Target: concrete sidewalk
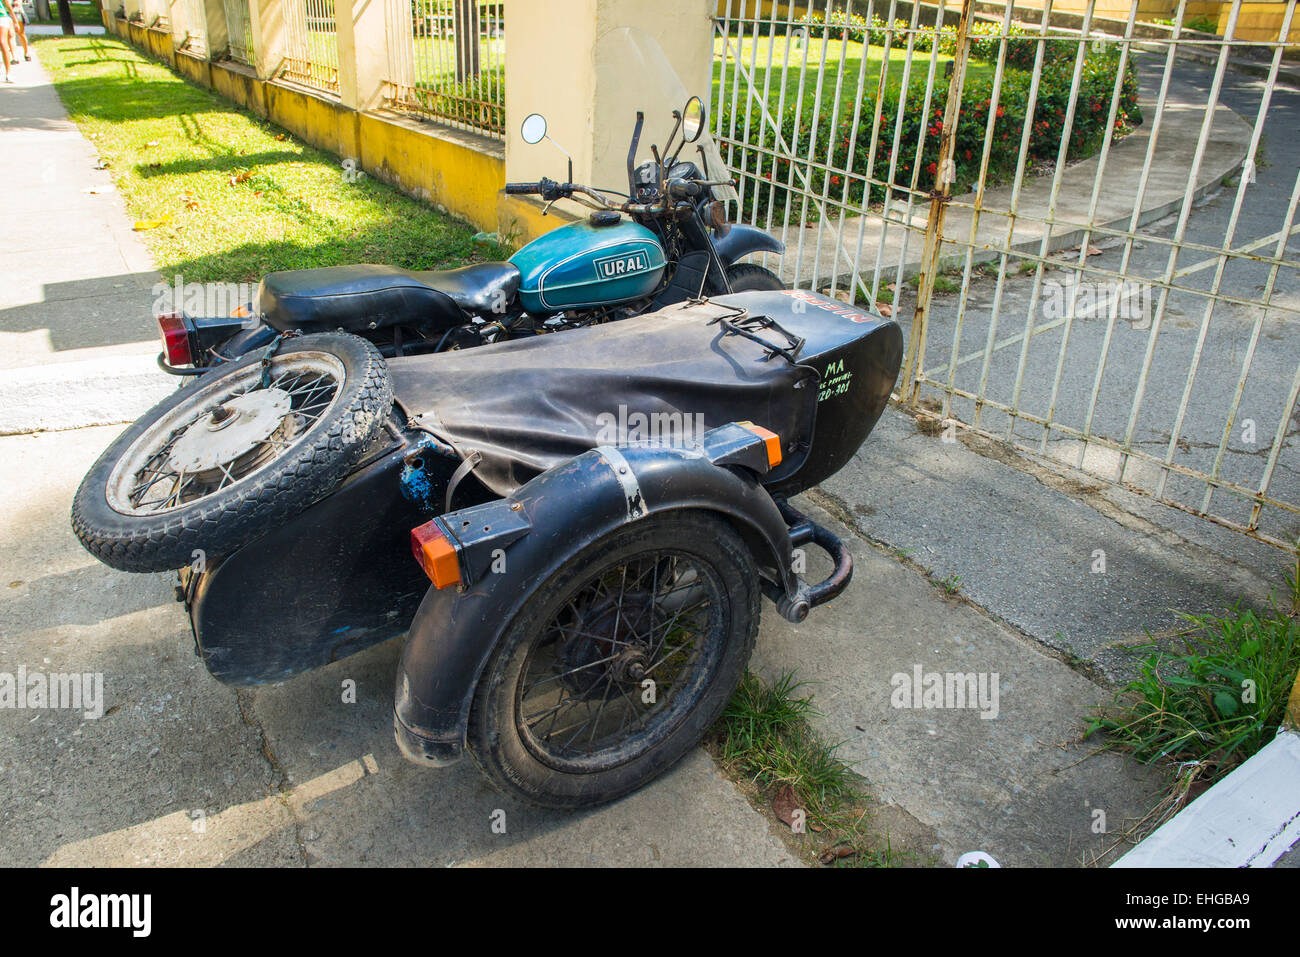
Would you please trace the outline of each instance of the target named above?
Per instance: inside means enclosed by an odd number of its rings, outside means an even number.
[[[154,364],[158,333],[152,317],[153,286],[160,279],[140,235],[134,231],[108,169],[97,169],[98,153],[70,121],[39,60],[39,44],[31,44],[33,60],[13,67],[14,84],[0,89],[0,182],[7,184],[8,226],[0,235],[0,344],[0,434],[129,421],[175,386]]]

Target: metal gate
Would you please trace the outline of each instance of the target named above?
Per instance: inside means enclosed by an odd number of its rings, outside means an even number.
[[[722,0],[714,24],[713,127],[741,192],[738,216],[784,240],[787,252],[769,263],[787,282],[879,308],[905,325],[909,339],[896,400],[919,415],[996,438],[1049,462],[1070,466],[1282,547],[1295,548],[1300,532],[1300,462],[1295,445],[1300,374],[1300,87],[1278,81],[1297,0],[1271,5],[1283,18],[1261,27],[1252,4],[1225,1],[1218,21],[1187,26],[1187,0],[1170,1],[1169,17],[1145,23],[1135,0],[1125,20],[1103,18],[1094,0],[1076,0],[1068,17],[1043,0],[1031,7],[969,0],[949,4]]]

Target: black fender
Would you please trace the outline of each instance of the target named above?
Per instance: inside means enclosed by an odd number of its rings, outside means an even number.
[[[761,230],[747,225],[737,224],[731,226],[726,235],[720,237],[715,229],[712,236],[713,245],[719,259],[724,267],[728,267],[745,256],[757,252],[768,252],[783,254],[785,250],[785,244]]]
[[[550,469],[523,485],[513,497],[443,515],[438,521],[459,540],[463,586],[428,590],[413,620],[396,677],[394,730],[403,755],[418,763],[445,766],[463,755],[469,712],[477,682],[498,643],[533,591],[581,550],[622,525],[662,512],[692,508],[716,513],[731,522],[748,545],[769,592],[795,596],[801,585],[793,569],[791,536],[777,504],[759,482],[753,469],[734,463],[735,455],[712,455],[702,447],[637,446],[614,448],[606,446],[591,450]],[[504,558],[504,570],[495,573],[475,536],[485,536]]]

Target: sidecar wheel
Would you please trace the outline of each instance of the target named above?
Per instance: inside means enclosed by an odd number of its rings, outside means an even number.
[[[502,790],[544,807],[579,808],[608,802],[640,788],[683,758],[718,718],[744,672],[754,644],[759,615],[759,579],[748,549],[730,525],[706,512],[661,515],[625,526],[587,547],[538,588],[507,629],[476,690],[468,728],[469,751],[487,776]]]
[[[752,263],[739,263],[733,265],[726,270],[728,282],[733,292],[764,291],[776,291],[786,289],[785,285],[778,275],[763,267]]]
[[[106,565],[130,572],[164,571],[190,565],[200,555],[209,559],[230,553],[307,508],[346,476],[379,431],[393,401],[385,362],[373,345],[355,335],[328,332],[283,341],[271,360],[268,387],[262,388],[261,350],[213,370],[161,400],[109,446],[86,475],[74,499],[71,526],[84,547]]]

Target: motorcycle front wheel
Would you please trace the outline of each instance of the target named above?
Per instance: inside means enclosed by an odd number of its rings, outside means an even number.
[[[785,285],[778,275],[763,267],[752,263],[738,263],[729,267],[726,272],[728,282],[733,292],[764,291],[774,291],[786,289]]]
[[[468,726],[468,748],[481,769],[500,789],[539,806],[577,808],[606,803],[638,789],[671,767],[696,745],[721,713],[744,672],[754,645],[759,616],[759,581],[746,544],[725,521],[697,511],[655,516],[620,528],[584,549],[535,591],[507,629],[476,690]]]

